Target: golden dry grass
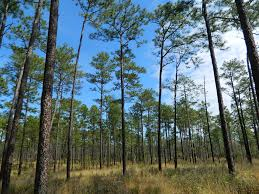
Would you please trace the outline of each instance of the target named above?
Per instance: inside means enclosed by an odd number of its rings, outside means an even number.
[[[50,172],[48,189],[50,194],[78,194],[82,193],[89,194],[125,194],[130,193],[135,194],[172,194],[177,193],[181,194],[196,193],[204,194],[243,193],[248,193],[255,194],[259,193],[259,162],[257,159],[252,166],[245,164],[237,164],[237,172],[234,177],[229,175],[228,174],[226,166],[222,164],[208,164],[202,163],[195,165],[196,166],[186,163],[182,163],[176,171],[171,164],[164,167],[162,173],[157,170],[157,166],[145,165],[128,165],[127,175],[123,177],[121,174],[121,167],[117,166],[109,168],[105,168],[101,170],[97,169],[83,170],[76,170],[72,172],[72,178],[68,181],[65,180],[65,170],[63,169],[54,174]],[[12,193],[32,193],[33,191],[34,172],[31,170],[27,170],[19,177],[12,175]]]

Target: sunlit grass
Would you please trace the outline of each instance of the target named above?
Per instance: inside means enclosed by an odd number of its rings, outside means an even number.
[[[222,163],[211,164],[201,163],[195,165],[184,162],[181,162],[178,169],[174,169],[172,164],[167,164],[167,167],[163,166],[163,171],[159,172],[156,165],[142,165],[144,164],[135,165],[129,164],[126,177],[121,175],[121,168],[119,165],[110,167],[110,168],[105,167],[101,170],[97,168],[96,169],[76,170],[72,171],[70,180],[66,181],[65,167],[62,167],[57,173],[50,172],[49,181],[49,193],[67,194],[68,193],[89,193],[98,194],[107,193],[114,194],[135,193],[160,194],[183,193],[200,193],[204,194],[233,193],[248,193],[255,194],[259,193],[259,161],[254,161],[253,166],[243,163],[236,164],[237,170],[235,177],[229,175],[226,166]],[[28,169],[19,177],[17,177],[15,170],[12,176],[12,193],[33,193],[34,170]]]

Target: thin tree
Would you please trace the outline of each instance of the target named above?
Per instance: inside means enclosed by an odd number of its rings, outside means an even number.
[[[39,129],[39,139],[37,157],[36,169],[34,189],[35,194],[43,193],[47,193],[47,189],[48,171],[47,173],[49,158],[49,146],[51,125],[52,103],[52,92],[54,72],[55,57],[56,51],[57,30],[58,24],[58,20],[59,0],[51,0],[49,21],[49,25],[48,36],[46,57],[44,74],[42,95],[41,100],[40,128]]]
[[[215,162],[214,156],[214,152],[213,147],[211,133],[210,125],[209,116],[208,110],[207,99],[206,83],[205,76],[204,78],[204,89],[203,87],[204,91],[204,103],[206,115],[207,128],[208,132],[210,147],[212,159],[213,162]]]
[[[217,93],[219,110],[220,116],[221,127],[222,131],[226,158],[228,165],[229,173],[232,174],[236,171],[235,170],[232,150],[231,150],[229,141],[227,125],[224,110],[223,96],[222,96],[220,80],[218,70],[217,63],[215,55],[214,46],[213,42],[211,29],[207,11],[207,0],[203,0],[202,3],[202,12],[204,19],[206,27],[207,32],[208,44],[210,52],[213,68],[214,75]]]

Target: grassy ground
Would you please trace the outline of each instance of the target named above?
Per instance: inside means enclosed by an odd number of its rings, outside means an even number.
[[[157,166],[132,165],[128,165],[127,176],[123,177],[121,174],[121,167],[105,168],[101,170],[96,169],[86,170],[76,170],[72,172],[72,176],[70,181],[65,181],[65,170],[61,170],[55,174],[51,173],[49,177],[49,193],[65,194],[69,193],[74,194],[78,194],[82,193],[89,194],[125,194],[129,193],[136,194],[140,193],[147,194],[165,194],[182,193],[186,194],[191,193],[212,194],[235,193],[244,193],[259,194],[259,161],[254,161],[254,165],[250,166],[245,164],[237,164],[237,174],[233,177],[228,175],[226,166],[222,164],[208,164],[202,163],[195,166],[188,164],[180,164],[178,169],[176,170],[170,165],[165,166],[162,173],[157,170]],[[34,172],[27,170],[19,178],[15,175],[12,176],[12,194],[33,193]]]

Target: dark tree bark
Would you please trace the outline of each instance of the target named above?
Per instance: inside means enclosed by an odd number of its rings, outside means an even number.
[[[103,108],[103,91],[104,93],[103,85],[101,85],[100,100],[100,108],[99,123],[100,131],[100,135],[99,150],[100,148],[99,157],[99,165],[100,169],[102,169],[103,155],[103,124],[102,120]]]
[[[24,122],[23,126],[22,137],[20,149],[19,154],[19,159],[18,172],[18,176],[21,175],[22,168],[23,162],[23,150],[25,137],[27,122],[27,116],[29,105],[29,98],[28,96],[26,100],[25,111]]]
[[[255,109],[256,113],[257,123],[259,120],[259,114],[258,103],[254,87],[254,83],[251,70],[249,60],[248,54],[247,56],[247,67],[249,75],[249,79],[251,91],[252,93],[254,105],[254,109]]]
[[[21,83],[18,92],[18,97],[17,102],[15,106],[15,111],[11,130],[7,132],[10,134],[7,137],[6,151],[3,163],[3,167],[2,178],[3,178],[2,185],[2,193],[8,193],[9,189],[10,181],[10,177],[12,165],[12,160],[13,154],[15,147],[16,135],[18,127],[22,109],[23,103],[24,94],[27,86],[27,81],[30,69],[31,57],[31,56],[33,52],[33,47],[36,39],[39,23],[40,21],[41,9],[43,5],[44,0],[40,0],[36,9],[31,33],[29,42],[28,47],[26,52],[25,61],[23,65],[23,72],[21,80]]]
[[[209,139],[211,154],[213,162],[215,162],[214,156],[214,152],[212,142],[211,135],[210,126],[209,117],[207,103],[206,89],[206,85],[205,78],[204,79],[204,95],[205,105],[206,117],[207,127]]]
[[[80,38],[77,55],[76,58],[76,62],[74,68],[73,77],[73,81],[71,93],[70,107],[69,114],[69,125],[67,137],[67,172],[66,176],[67,180],[70,179],[71,163],[71,159],[72,141],[72,132],[73,128],[74,110],[74,102],[75,88],[77,73],[78,64],[79,60],[82,43],[84,32],[85,26],[87,19],[87,18],[85,15],[83,22],[81,30]]]
[[[161,108],[162,92],[162,80],[163,64],[164,56],[163,52],[164,48],[164,40],[162,43],[160,57],[160,63],[159,80],[159,93],[158,110],[158,138],[157,142],[158,156],[158,165],[159,171],[162,171],[161,150]]]
[[[125,111],[124,104],[125,106],[124,91],[124,58],[123,45],[124,45],[122,41],[122,37],[120,37],[120,73],[121,91],[121,126],[122,134],[121,132],[122,146],[122,155],[123,171],[123,175],[127,174],[126,173],[126,142],[125,125]]]
[[[39,131],[39,139],[37,157],[36,169],[34,191],[35,194],[43,194],[47,193],[48,168],[49,158],[49,146],[50,138],[52,106],[52,91],[53,85],[54,69],[56,50],[57,30],[58,24],[58,20],[59,0],[51,0],[48,35],[46,57],[44,75],[43,84],[43,88],[41,100],[40,128]]]
[[[257,100],[259,100],[259,57],[256,46],[255,40],[254,40],[252,27],[251,25],[245,9],[244,2],[243,0],[235,0],[235,5],[236,3],[237,10],[239,17],[240,22],[244,37],[247,49],[248,56],[251,64],[252,73],[255,84],[255,87],[257,96]]]
[[[241,99],[240,95],[240,91],[238,90],[239,99],[240,113],[242,125],[243,125],[242,130],[243,139],[245,147],[247,160],[248,160],[251,165],[252,163],[252,158],[249,144],[246,128],[243,112]]]
[[[175,170],[177,167],[177,133],[176,135],[177,129],[177,106],[176,108],[177,104],[177,92],[178,76],[178,66],[176,63],[175,77],[174,92],[175,90],[174,97],[174,160]]]
[[[244,144],[247,158],[250,163],[252,163],[252,160],[249,146],[247,136],[246,129],[242,116],[241,111],[242,113],[241,109],[241,105],[239,109],[239,106],[241,102],[239,103],[237,102],[241,99],[237,99],[236,93],[233,81],[233,75],[230,75],[231,87],[232,87],[233,95],[237,111],[238,115],[239,122],[241,130],[243,137]]]
[[[207,9],[206,0],[202,0],[202,7],[203,15],[206,26],[208,42],[209,42],[209,49],[210,51],[213,68],[215,81],[218,99],[218,103],[220,116],[221,126],[223,137],[225,152],[226,159],[228,164],[229,173],[234,175],[235,170],[232,149],[231,151],[228,135],[228,131],[225,116],[224,109],[223,98],[221,90],[221,86],[219,77],[217,64],[215,54],[211,30],[209,20],[207,13]]]

